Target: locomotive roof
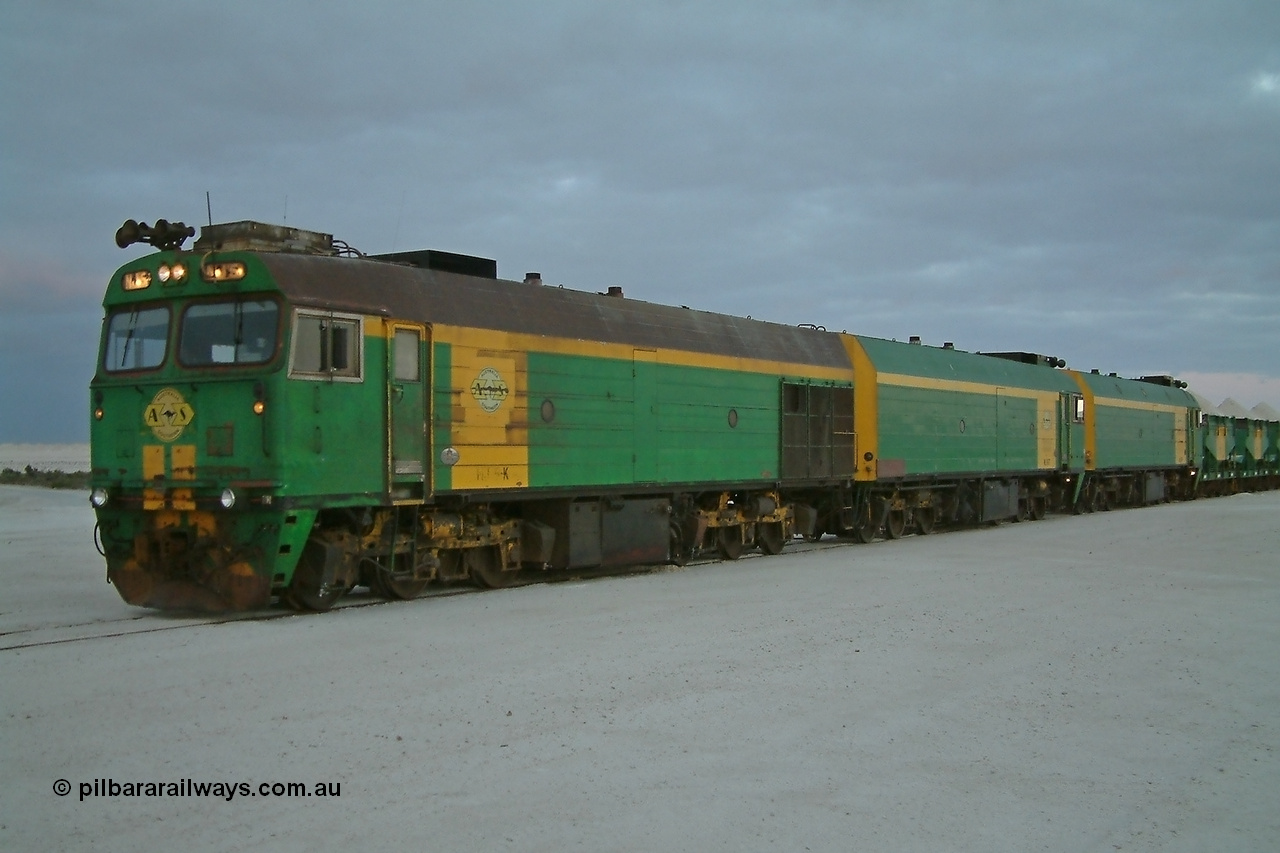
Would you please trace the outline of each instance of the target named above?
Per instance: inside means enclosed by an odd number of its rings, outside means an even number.
[[[849,360],[838,334],[539,284],[475,277],[390,263],[339,257],[265,253],[258,256],[280,289],[295,304],[339,310],[380,314],[398,319],[659,348],[832,367],[849,368]]]
[[[1195,408],[1198,404],[1193,394],[1181,388],[1161,385],[1139,380],[1129,379],[1109,374],[1082,371],[1078,373],[1096,396],[1105,399],[1117,399],[1143,403],[1157,403],[1182,407]]]

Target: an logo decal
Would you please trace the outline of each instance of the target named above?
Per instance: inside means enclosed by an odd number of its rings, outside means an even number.
[[[144,411],[143,418],[145,425],[150,428],[158,439],[167,442],[177,439],[194,418],[195,412],[176,389],[166,388],[159,391]]]
[[[496,369],[489,367],[482,369],[471,385],[470,390],[472,395],[478,402],[485,412],[492,413],[496,411],[509,394],[509,388]]]

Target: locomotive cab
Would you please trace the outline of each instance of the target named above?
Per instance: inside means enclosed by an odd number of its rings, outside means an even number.
[[[172,238],[175,227],[125,225],[116,241],[127,244],[141,232],[159,251],[126,264],[113,277],[104,300],[105,313],[97,369],[91,384],[92,497],[109,578],[127,602],[160,608],[214,611],[251,609],[267,604],[274,588],[287,584],[314,517],[314,511],[291,500],[284,484],[288,475],[290,431],[284,402],[295,315],[247,246],[209,245],[208,233],[191,253]],[[331,345],[316,368],[336,378],[351,364],[350,345]],[[320,353],[304,341],[300,356],[304,370]],[[228,237],[214,227],[214,239]],[[335,364],[334,351],[347,360]]]

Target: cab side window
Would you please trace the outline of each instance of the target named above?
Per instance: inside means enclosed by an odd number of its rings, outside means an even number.
[[[290,377],[307,378],[328,378],[358,381],[362,378],[362,320],[358,317],[298,311],[295,317],[290,372]]]

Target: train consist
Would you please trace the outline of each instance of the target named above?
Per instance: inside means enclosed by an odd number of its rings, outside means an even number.
[[[251,222],[210,225],[187,251],[194,229],[160,220],[154,227],[126,222],[117,243],[149,242],[157,251],[123,265],[108,286],[99,362],[91,387],[92,497],[109,578],[126,602],[163,609],[234,611],[265,607],[275,598],[298,609],[325,610],[356,584],[390,598],[414,598],[430,584],[468,582],[491,588],[536,578],[684,561],[712,549],[730,560],[753,548],[776,554],[795,537],[829,534],[865,541],[953,525],[1040,518],[1051,512],[1096,510],[1280,485],[1280,423],[1202,415],[1194,397],[1169,376],[1130,378],[1069,370],[1057,359],[1026,353],[978,353],[763,322],[627,299],[618,288],[595,294],[546,285],[532,272],[522,282],[499,280],[492,260],[434,251],[362,256],[324,234]]]

